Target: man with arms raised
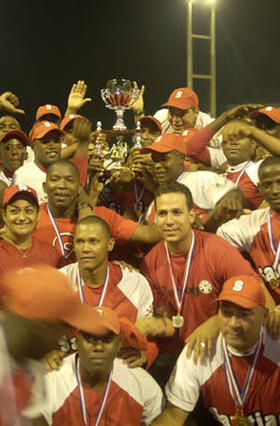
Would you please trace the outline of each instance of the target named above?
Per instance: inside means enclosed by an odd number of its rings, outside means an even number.
[[[170,404],[152,425],[183,425],[189,415],[193,410],[201,391],[204,398],[205,406],[219,423],[226,426],[235,425],[244,425],[277,424],[280,412],[280,400],[278,396],[280,381],[280,349],[279,340],[272,340],[263,328],[267,315],[264,290],[253,276],[242,275],[233,277],[226,281],[220,294],[216,300],[219,304],[218,317],[221,331],[215,343],[215,353],[212,360],[207,356],[204,364],[196,365],[192,359],[187,359],[186,355],[187,347],[182,351],[175,368],[166,387],[166,393]]]

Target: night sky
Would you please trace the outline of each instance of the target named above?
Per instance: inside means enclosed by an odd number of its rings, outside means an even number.
[[[0,46],[1,68],[1,91],[10,90],[18,95],[27,114],[20,119],[24,129],[28,131],[33,121],[36,109],[40,105],[46,103],[57,104],[64,112],[68,91],[77,79],[84,79],[88,85],[88,95],[94,99],[93,103],[85,107],[82,112],[95,122],[100,118],[106,128],[112,126],[114,119],[113,113],[105,108],[100,96],[100,89],[106,86],[106,79],[123,77],[146,84],[145,103],[147,113],[152,113],[166,100],[172,89],[186,85],[186,0],[90,0],[69,1],[0,0],[1,20],[1,42]],[[217,48],[217,108],[219,113],[231,105],[252,101],[280,105],[279,80],[280,72],[280,0],[217,0],[216,25]],[[197,72],[207,72],[207,50],[200,45],[196,59],[200,66]],[[202,110],[208,110],[206,83],[194,86],[199,95]],[[197,29],[207,34],[206,8],[196,16]]]

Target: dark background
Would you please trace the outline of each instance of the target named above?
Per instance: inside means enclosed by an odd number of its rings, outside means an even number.
[[[106,110],[100,98],[100,89],[104,87],[108,78],[125,77],[146,84],[145,101],[146,112],[153,113],[174,88],[186,85],[186,0],[91,0],[69,1],[0,0],[1,24],[0,28],[1,40],[0,48],[1,68],[1,91],[11,90],[19,96],[26,113],[20,120],[25,130],[29,130],[38,106],[47,103],[57,104],[64,112],[68,92],[75,80],[84,79],[88,85],[88,96],[93,97],[93,102],[81,111],[95,122],[100,118],[106,128],[113,125],[113,112]],[[217,0],[216,25],[217,75],[217,109],[219,113],[231,105],[251,101],[280,105],[279,80],[280,72],[280,0]],[[195,56],[195,72],[207,72],[208,60],[208,50],[202,46],[208,41],[198,41],[199,58]],[[208,32],[207,8],[203,8],[195,18],[196,31]],[[201,109],[208,111],[207,89],[205,81],[195,86],[200,98]]]

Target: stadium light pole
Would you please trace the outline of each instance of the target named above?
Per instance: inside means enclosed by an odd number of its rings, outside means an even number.
[[[189,88],[193,88],[193,79],[205,79],[209,80],[210,86],[210,112],[213,117],[217,116],[216,115],[216,46],[215,33],[216,21],[215,0],[187,0],[187,50],[186,54],[187,62],[187,85]],[[210,46],[210,74],[193,74],[193,39],[200,39],[209,40]],[[193,34],[193,7],[195,3],[203,4],[211,8],[210,15],[210,35],[197,34]]]

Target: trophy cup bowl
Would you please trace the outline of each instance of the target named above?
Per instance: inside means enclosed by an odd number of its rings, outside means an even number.
[[[106,88],[101,90],[101,97],[104,102],[106,107],[110,109],[115,111],[117,119],[112,129],[118,131],[123,131],[128,130],[126,126],[123,119],[124,111],[132,108],[133,104],[137,99],[139,95],[139,89],[132,87],[131,81],[126,79],[113,79],[107,81]]]

